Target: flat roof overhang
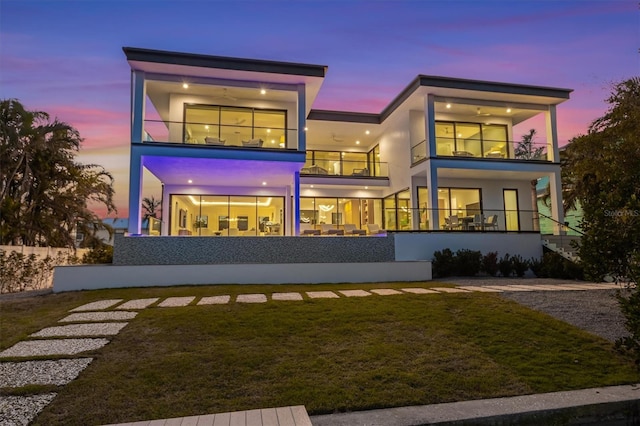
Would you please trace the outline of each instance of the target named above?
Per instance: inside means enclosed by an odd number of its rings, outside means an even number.
[[[323,65],[317,65],[298,63],[227,57],[177,52],[127,47],[122,48],[132,69],[158,75],[170,75],[218,80],[230,80],[279,85],[305,85],[306,111],[309,112],[323,82],[328,67]]]
[[[142,144],[136,144],[131,147],[133,152],[141,158],[142,165],[161,181],[164,185],[188,185],[190,180],[193,185],[239,186],[248,187],[280,187],[292,185],[295,172],[299,172],[305,162],[305,152],[282,150],[237,149],[230,148],[212,149],[196,147],[146,146]]]

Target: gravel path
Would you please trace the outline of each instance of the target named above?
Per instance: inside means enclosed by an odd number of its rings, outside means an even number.
[[[606,339],[612,342],[628,334],[624,326],[624,319],[615,296],[617,290],[590,290],[588,291],[535,291],[507,292],[501,293],[502,297],[516,302],[535,310],[542,312]],[[580,281],[530,278],[518,279],[488,278],[452,278],[440,281],[462,286],[495,285],[549,285],[580,284]]]

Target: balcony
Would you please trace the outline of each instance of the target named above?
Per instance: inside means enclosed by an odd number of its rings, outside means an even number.
[[[546,143],[533,143],[529,146],[521,147],[521,143],[516,141],[467,139],[463,140],[452,138],[446,138],[438,137],[436,140],[436,157],[451,157],[467,159],[495,160],[540,161],[549,161],[547,153],[550,146]],[[425,139],[411,148],[411,152],[412,166],[424,161],[427,157],[427,145]]]
[[[345,155],[354,155],[354,153],[336,153],[335,159],[328,156],[322,158],[318,155],[314,155],[322,152],[307,151],[307,159],[303,167],[300,172],[301,176],[335,176],[365,178],[388,178],[389,174],[388,164],[376,161],[371,161],[367,159],[367,154],[363,152],[363,158],[352,160],[345,159]]]
[[[239,148],[279,150],[292,149],[296,150],[298,146],[298,136],[297,129],[270,127],[247,126],[239,124],[235,125],[226,125],[217,123],[153,120],[144,120],[145,137],[143,143],[162,143],[205,146],[212,148]]]

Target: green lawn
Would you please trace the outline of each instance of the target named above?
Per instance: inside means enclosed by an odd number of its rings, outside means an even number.
[[[93,354],[94,361],[73,383],[58,389],[59,395],[36,421],[38,425],[87,425],[172,417],[277,406],[304,405],[311,414],[432,403],[592,387],[636,382],[638,377],[632,361],[616,353],[609,342],[491,293],[384,296],[278,302],[145,309],[109,345]],[[77,292],[1,303],[2,337],[0,344],[4,348],[65,316],[68,310],[85,302],[116,297],[127,299],[156,296],[237,294],[241,293],[416,286],[396,283],[381,285],[252,286],[185,287]]]

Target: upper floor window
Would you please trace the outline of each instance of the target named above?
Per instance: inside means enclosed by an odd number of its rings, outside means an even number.
[[[184,129],[183,142],[188,143],[233,146],[258,146],[268,148],[285,148],[287,131],[287,110],[279,110],[210,105],[185,104],[184,113]]]
[[[436,153],[440,156],[451,156],[485,158],[509,158],[508,130],[506,125],[459,122],[436,121],[435,125],[436,135]]]

